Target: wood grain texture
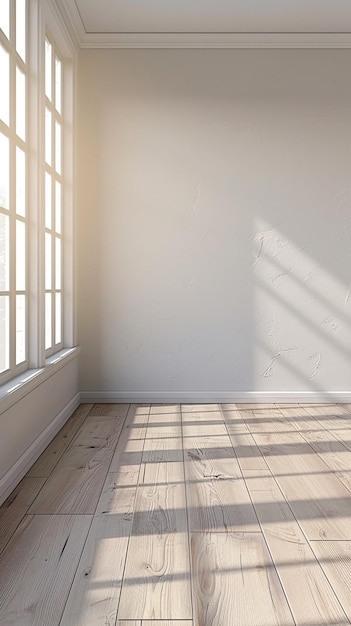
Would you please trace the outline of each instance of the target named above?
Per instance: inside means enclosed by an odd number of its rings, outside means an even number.
[[[351,624],[351,542],[335,542],[331,541],[325,542],[317,541],[312,544],[313,550],[319,560],[320,564],[331,584]]]
[[[215,412],[219,412],[220,410],[220,405],[215,403],[211,404],[202,403],[200,404],[181,404],[181,410],[183,414],[192,413],[196,413]]]
[[[198,626],[290,626],[341,626],[351,623],[351,504],[350,488],[351,422],[349,405],[311,405],[202,405],[181,405],[157,405],[98,405],[82,407],[67,423],[32,470],[42,476],[27,476],[0,509],[0,623],[6,626]],[[190,563],[188,520],[191,524],[192,570]],[[30,515],[37,508],[44,515]]]
[[[304,407],[310,416],[314,417],[325,429],[330,430],[336,439],[342,442],[344,446],[351,450],[351,422],[350,415],[341,405],[304,405]]]
[[[293,421],[293,424],[303,438],[320,457],[325,464],[330,468],[349,491],[351,491],[351,451],[346,448],[340,441],[338,441],[330,431],[326,430],[315,420],[312,429],[307,428],[312,425],[306,418],[307,413],[299,409],[285,409],[281,409],[284,416]]]
[[[144,621],[138,620],[119,620],[116,626],[192,626],[193,623],[192,620],[142,620]]]
[[[267,469],[267,465],[263,456],[239,411],[225,410],[223,413],[224,420],[228,431],[231,442],[240,466],[243,469]]]
[[[232,533],[193,533],[191,539],[192,567],[193,574],[194,622],[198,626],[202,625],[221,626],[225,625],[256,626],[293,625],[294,622],[277,575],[271,560],[263,537],[257,533],[236,534]]]
[[[189,510],[189,526],[191,531],[204,530],[215,530],[219,532],[226,532],[230,530],[240,532],[244,530],[259,531],[256,515],[250,500],[243,477],[228,436],[212,437],[188,437],[184,438],[185,472],[188,504]]]
[[[123,424],[123,418],[112,416],[108,419],[90,415],[86,420],[82,428],[71,446],[64,454],[47,481],[44,487],[30,509],[30,513],[37,514],[94,514],[100,494]]]
[[[171,619],[175,617],[182,619],[192,619],[190,588],[190,569],[187,530],[187,522],[183,467],[181,461],[174,461],[172,456],[167,460],[167,447],[164,451],[166,459],[162,462],[153,462],[149,455],[143,456],[143,467],[136,500],[134,517],[118,614],[120,619]],[[154,440],[155,449],[159,451],[159,440]],[[147,440],[149,447],[153,440]]]
[[[124,419],[127,415],[128,411],[130,407],[130,404],[114,403],[109,404],[107,403],[95,403],[91,411],[91,415],[96,416],[103,416],[108,417],[119,418]],[[143,405],[146,411],[149,412],[149,405]]]
[[[122,471],[134,472],[139,470],[140,467],[149,416],[149,409],[144,406],[137,406],[132,406],[124,423],[123,429],[114,452],[109,471],[114,473]]]
[[[117,610],[121,588],[132,518],[127,514],[126,518],[121,511],[115,514],[99,515],[94,517],[72,587],[70,591],[60,626],[114,626],[117,615]]]
[[[178,404],[152,404],[150,408],[150,415],[155,415],[159,414],[163,415],[168,414],[179,414],[180,412],[180,405]]]
[[[281,581],[296,623],[302,625],[307,623],[322,625],[347,623],[345,615],[312,550],[305,538],[284,497],[270,473],[256,470],[246,472],[245,476],[247,481],[249,491],[257,513],[268,547]]]
[[[183,430],[183,441],[187,495],[189,511],[189,523],[190,531],[209,531],[226,532],[230,530],[239,532],[244,530],[259,531],[256,515],[251,503],[244,480],[223,419],[223,412],[219,409],[205,412],[190,412],[182,414]]]
[[[351,522],[350,495],[348,490],[333,473],[313,449],[294,428],[284,416],[277,414],[277,410],[268,412],[267,417],[262,410],[257,410],[257,422],[247,423],[252,434],[263,455],[270,470],[275,477],[308,539],[351,539]],[[256,414],[253,409],[253,421]]]
[[[0,553],[1,553],[29,508],[35,498],[44,484],[46,478],[35,478],[27,475],[20,483],[3,504],[0,508]]]
[[[181,437],[181,420],[180,409],[177,412],[161,413],[150,412],[147,428],[146,438],[152,438],[150,439],[159,438]]]
[[[117,612],[129,540],[132,524],[144,442],[138,439],[129,439],[131,432],[126,421],[124,431],[118,443],[119,456],[115,451],[113,466],[117,471],[108,473],[98,504],[97,508],[64,612],[60,626],[114,626],[117,618]]]
[[[92,409],[93,405],[91,404],[81,404],[72,415],[66,423],[29,471],[27,476],[38,477],[48,477],[62,456],[65,451],[69,446]]]
[[[39,626],[47,625],[58,626],[77,565],[91,522],[91,516],[27,516],[20,525],[1,557],[1,580],[0,620],[2,624],[18,626],[24,625]]]

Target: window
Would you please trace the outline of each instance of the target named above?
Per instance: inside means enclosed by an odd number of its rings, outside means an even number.
[[[28,152],[27,133],[27,84],[28,80],[26,18],[26,0],[17,0],[11,3],[7,0],[1,3],[0,20],[1,33],[0,48],[0,79],[2,91],[0,102],[0,291],[0,374],[19,372],[27,367],[27,320],[28,316],[27,267],[28,210],[27,201],[27,156]]]
[[[1,87],[0,108],[0,384],[4,383],[26,370],[45,366],[45,359],[62,350],[73,346],[72,275],[72,140],[73,82],[72,59],[74,51],[58,26],[52,8],[35,0],[0,0],[0,83]],[[37,20],[40,9],[42,19]]]
[[[62,61],[53,43],[46,37],[45,44],[45,348],[48,354],[62,347],[62,207],[62,143],[63,139],[62,124]]]

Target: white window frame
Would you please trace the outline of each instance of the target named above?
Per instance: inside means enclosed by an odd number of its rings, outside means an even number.
[[[76,50],[60,14],[53,0],[27,0],[27,73],[27,179],[28,237],[27,254],[27,361],[0,374],[0,401],[10,392],[14,400],[13,390],[20,394],[22,385],[32,386],[33,376],[39,385],[40,376],[44,379],[50,374],[45,369],[61,367],[63,362],[69,361],[76,356],[74,290],[74,185],[74,89]],[[45,62],[45,40],[47,36],[55,46],[62,62],[62,115],[62,193],[62,329],[61,342],[48,350],[45,349],[45,209],[45,182],[44,135],[45,85],[42,79]],[[4,38],[0,31],[0,42]]]
[[[28,92],[29,74],[28,53],[29,47],[27,34],[25,44],[25,60],[21,57],[16,48],[16,0],[11,0],[10,5],[10,24],[9,39],[0,29],[0,44],[9,55],[9,88],[10,92],[9,111],[9,126],[0,120],[0,132],[9,140],[9,206],[8,210],[0,208],[0,212],[9,218],[10,242],[9,290],[0,292],[1,295],[9,298],[9,334],[10,338],[9,353],[9,368],[0,373],[0,383],[4,383],[28,369],[29,360],[28,355],[29,340],[28,335],[28,237],[29,216],[28,195],[28,157],[29,151],[28,128],[28,115],[29,103]],[[16,157],[18,149],[22,150],[25,156],[25,195],[24,199],[25,213],[22,217],[17,211],[16,184]],[[25,77],[25,137],[21,138],[17,133],[17,112],[16,108],[17,88],[17,68]],[[19,223],[23,224],[25,229],[24,288],[20,289],[16,283],[16,251],[17,247],[16,230]],[[18,362],[16,354],[17,348],[17,316],[16,303],[17,297],[22,295],[25,299],[25,324],[24,359]],[[26,1],[26,19],[28,22],[29,0]]]

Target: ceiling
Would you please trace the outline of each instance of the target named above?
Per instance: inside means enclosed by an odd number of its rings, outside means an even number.
[[[88,47],[89,42],[104,47],[114,42],[143,41],[194,41],[209,40],[221,41],[248,40],[263,35],[263,40],[272,41],[275,36],[289,40],[296,39],[315,41],[349,41],[351,34],[351,0],[97,0],[60,0],[70,21],[79,37],[81,45]],[[335,47],[350,47],[343,45],[339,45]]]

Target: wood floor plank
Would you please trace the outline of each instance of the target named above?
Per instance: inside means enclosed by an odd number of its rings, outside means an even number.
[[[210,412],[216,412],[220,411],[220,405],[216,403],[211,404],[201,403],[199,404],[181,404],[181,410],[183,414],[190,413],[196,413],[201,412],[199,413]]]
[[[35,463],[29,471],[27,476],[38,477],[48,477],[62,456],[65,451],[69,446],[87,417],[93,406],[92,404],[81,404],[76,410]]]
[[[91,411],[91,415],[96,416],[103,416],[108,417],[119,418],[124,419],[127,415],[130,405],[126,403],[95,403]],[[149,409],[149,405],[144,405],[146,411],[150,410]]]
[[[180,412],[180,405],[178,404],[152,404],[150,410],[150,415],[155,415],[159,414],[163,415],[168,414],[179,414]]]
[[[189,512],[189,525],[190,531],[204,531],[215,530],[219,532],[238,531],[259,531],[256,515],[249,496],[240,468],[228,435],[215,438],[198,436],[184,438],[184,450],[186,483]]]
[[[20,523],[35,498],[44,484],[46,478],[40,478],[32,477],[27,474],[3,504],[0,508],[0,553],[4,548]]]
[[[302,413],[301,409],[286,409],[282,408],[281,410],[284,416],[290,420],[293,419],[293,424],[304,439],[320,457],[324,462],[335,474],[349,491],[351,491],[351,451],[346,448],[341,442],[336,439],[329,430],[325,430],[316,420],[311,430],[307,430],[310,422],[305,420],[306,413]]]
[[[275,405],[259,405],[253,406],[238,404],[238,407],[241,414],[252,435],[264,433],[268,434],[273,433],[279,433],[292,432],[295,430],[293,426],[282,414],[279,408]]]
[[[144,621],[136,620],[118,620],[118,626],[192,626],[193,622],[190,620],[142,620]]]
[[[120,459],[118,463],[115,451],[114,467],[117,471],[108,473],[98,504],[96,511],[65,609],[60,626],[115,626],[129,539],[132,525],[144,441],[137,439],[128,440],[132,432],[126,428],[119,441]],[[133,449],[126,452],[128,445]]]
[[[175,437],[181,437],[181,419],[180,408],[177,404],[177,409],[172,412],[154,412],[155,407],[152,406],[148,421],[146,437],[152,439],[166,437],[164,438]]]
[[[254,436],[259,444],[268,465],[288,501],[296,517],[300,523],[308,539],[351,539],[351,519],[350,494],[348,490],[329,469],[307,443],[301,444],[299,436],[295,437],[289,433],[284,435],[276,434],[273,443],[269,435]]]
[[[184,441],[189,437],[193,437],[195,433],[198,436],[207,436],[218,437],[227,436],[228,434],[223,417],[222,413],[220,409],[206,412],[201,411],[193,412],[182,412],[182,425]]]
[[[144,464],[136,499],[135,510],[118,613],[119,619],[171,619],[175,616],[180,619],[192,619],[190,588],[190,569],[188,543],[186,506],[183,465],[181,461],[174,461],[172,456],[164,462],[154,462],[147,452],[143,460]],[[160,440],[154,440],[155,449],[159,450]],[[146,440],[145,444],[151,445],[151,440]],[[167,458],[167,447],[163,452]]]
[[[318,404],[314,405],[305,404],[301,406],[311,417],[315,419],[325,428],[333,431],[334,429],[338,430],[348,428],[350,427],[350,416],[348,412],[343,409],[341,405],[334,404],[328,405]]]
[[[288,425],[284,430],[284,421],[288,422],[287,418],[277,416],[276,411],[272,411],[272,417],[267,420],[258,417],[258,425],[249,424],[249,428],[267,463],[270,470],[276,477],[278,483],[308,539],[351,539],[351,519],[350,496],[348,489],[344,486],[312,448],[295,429],[291,424],[291,431]],[[323,480],[319,479],[323,474]]]
[[[332,626],[351,624],[351,498],[350,494],[351,412],[347,405],[227,404],[95,405],[81,408],[31,470],[39,476],[27,476],[0,510],[0,580],[0,623],[6,626],[263,626]],[[191,559],[193,564],[193,604],[191,600]],[[192,529],[189,547],[188,519]]]
[[[342,606],[351,624],[351,542],[316,541],[312,543],[313,550],[316,555]]]
[[[125,516],[119,511],[114,514],[98,515],[94,517],[83,552],[61,621],[59,626],[114,626],[117,615],[117,610],[120,594],[131,525],[132,517]]]
[[[187,413],[182,413],[183,427],[183,440],[187,494],[189,510],[189,523],[190,531],[207,531],[214,530],[225,532],[232,530],[240,532],[245,530],[259,531],[256,515],[250,500],[236,456],[224,422],[222,411]]]
[[[141,461],[149,415],[144,406],[140,407],[138,405],[131,408],[126,419],[114,453],[109,471],[111,472],[128,471],[135,471],[139,469]]]
[[[14,535],[1,557],[1,577],[0,622],[7,626],[18,626],[22,625],[41,626],[48,624],[58,626],[66,600],[91,522],[91,516],[26,516]]]
[[[347,623],[346,617],[311,548],[306,540],[283,495],[269,472],[255,470],[244,472],[250,494],[256,510],[268,547],[281,581],[292,612],[297,625],[313,624],[324,625]]]
[[[267,469],[267,465],[263,456],[248,428],[243,419],[239,410],[233,411],[227,410],[223,412],[224,418],[231,442],[240,466],[243,469]]]
[[[351,423],[349,414],[339,405],[304,405],[304,407],[309,414],[317,420],[323,427],[331,432],[336,439],[343,443],[344,446],[351,450]]]
[[[135,468],[108,474],[96,510],[96,515],[119,514],[127,523],[126,531],[130,531],[129,523],[132,519],[135,505],[135,499],[139,476],[140,466]]]
[[[286,626],[294,624],[288,605],[262,535],[257,533],[236,534],[232,533],[193,533],[191,539],[194,609],[195,613],[194,620],[195,625],[214,626],[234,625],[247,626],[272,626],[277,625]]]
[[[192,620],[143,620],[141,626],[192,626],[193,623]]]
[[[277,404],[276,407],[282,414],[295,428],[299,432],[303,435],[306,432],[319,431],[325,428],[316,418],[309,414],[305,408],[301,405],[283,404]]]
[[[160,439],[145,439],[144,448],[142,458],[143,465],[147,464],[166,463],[169,465],[174,465],[176,471],[181,475],[181,468],[183,468],[183,459],[182,438],[162,438]],[[184,484],[184,476],[182,475],[180,479],[182,484]]]
[[[120,417],[110,416],[110,420],[102,419],[101,426],[104,435],[101,439],[97,436],[100,416],[89,416],[89,421],[85,421],[84,426],[70,448],[64,454],[47,481],[44,487],[30,509],[30,513],[37,514],[93,514],[95,510],[124,421]],[[108,420],[110,424],[110,429],[106,425]]]

